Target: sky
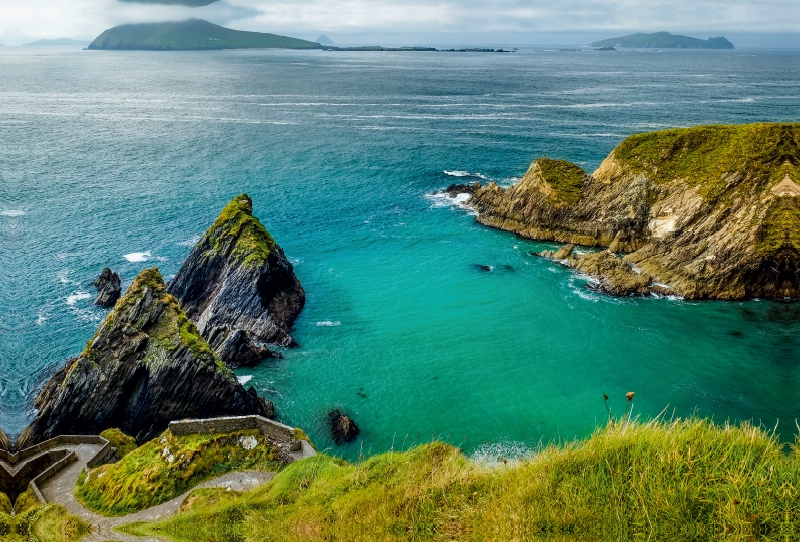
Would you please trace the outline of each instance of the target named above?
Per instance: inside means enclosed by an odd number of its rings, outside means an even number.
[[[17,45],[39,38],[70,38],[91,40],[106,29],[119,24],[200,18],[235,29],[268,32],[309,39],[325,34],[338,44],[423,45],[493,44],[510,45],[583,44],[593,40],[636,32],[668,31],[702,38],[724,35],[739,46],[800,47],[800,7],[797,0],[309,0],[221,0],[203,8],[130,3],[113,0],[0,0],[0,44]]]

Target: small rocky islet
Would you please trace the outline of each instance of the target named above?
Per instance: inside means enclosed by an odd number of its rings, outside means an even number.
[[[531,239],[564,243],[562,249],[539,253],[595,278],[600,289],[612,295],[642,295],[652,293],[695,299],[743,300],[753,298],[800,298],[800,124],[765,123],[744,125],[711,125],[632,135],[611,152],[595,172],[588,174],[580,167],[565,161],[538,157],[521,180],[506,190],[491,182],[486,185],[453,185],[444,191],[453,197],[468,194],[460,200],[477,211],[477,222]],[[574,254],[574,245],[607,248],[599,253]]]
[[[172,420],[238,415],[258,415],[274,419],[274,404],[258,396],[254,388],[244,389],[230,368],[274,356],[265,343],[297,346],[289,332],[305,301],[305,294],[281,248],[252,213],[252,200],[244,193],[232,199],[193,250],[173,281],[166,285],[157,268],[143,270],[116,303],[82,353],[65,364],[46,383],[35,401],[37,416],[15,441],[18,450],[61,434],[96,434],[115,427],[143,442],[163,432]],[[107,305],[120,285],[119,276],[106,267],[96,282],[99,305]]]

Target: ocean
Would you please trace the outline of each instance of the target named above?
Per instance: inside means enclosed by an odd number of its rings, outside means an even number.
[[[435,193],[453,182],[513,184],[537,156],[567,159],[590,171],[627,135],[677,126],[800,120],[800,51],[763,50],[594,52],[528,49],[506,54],[289,51],[122,52],[0,47],[0,427],[15,435],[29,422],[36,390],[55,368],[80,352],[107,313],[93,305],[93,280],[106,265],[121,274],[124,288],[145,267],[157,266],[168,279],[230,198],[245,191],[254,199],[255,212],[283,248],[308,294],[294,334],[301,347],[283,351],[284,358],[237,370],[239,377],[275,403],[280,421],[303,428],[320,449],[350,459],[442,438],[478,460],[524,455],[545,443],[582,438],[607,421],[604,392],[615,416],[626,410],[625,392],[634,391],[633,414],[644,418],[701,415],[721,421],[753,420],[791,440],[800,408],[800,304],[764,301],[702,302],[668,298],[613,298],[588,290],[586,277],[529,254],[557,245],[530,241],[476,224],[470,211]],[[334,446],[326,423],[333,407],[348,413],[363,430],[351,445]]]

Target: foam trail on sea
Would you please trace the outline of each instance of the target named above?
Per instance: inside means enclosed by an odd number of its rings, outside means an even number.
[[[2,210],[4,211],[0,211],[0,215],[10,217],[17,217],[24,216],[26,212],[19,210]]]
[[[509,462],[517,462],[528,459],[534,455],[536,451],[526,444],[522,442],[510,440],[503,440],[496,442],[490,442],[482,444],[468,457],[474,462],[489,467],[503,466],[505,460]]]
[[[337,321],[331,321],[327,320],[329,321],[320,321],[316,323],[317,328],[318,327],[337,327],[341,325],[341,322]]]
[[[70,306],[74,306],[78,301],[91,298],[91,294],[84,292],[78,291],[68,296],[66,300],[66,304]]]
[[[242,385],[246,385],[249,381],[253,379],[253,375],[243,375],[237,377],[238,382]]]

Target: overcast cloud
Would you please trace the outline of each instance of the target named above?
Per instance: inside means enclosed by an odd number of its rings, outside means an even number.
[[[108,27],[130,22],[152,22],[199,17],[234,28],[314,38],[319,32],[335,36],[446,35],[482,34],[519,36],[572,31],[612,33],[616,31],[669,31],[705,37],[733,33],[773,33],[796,34],[800,32],[800,9],[796,0],[434,0],[224,0],[203,8],[193,8],[124,3],[113,0],[0,0],[0,43],[18,44],[29,39],[66,37],[92,39]]]

